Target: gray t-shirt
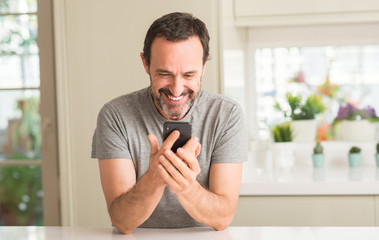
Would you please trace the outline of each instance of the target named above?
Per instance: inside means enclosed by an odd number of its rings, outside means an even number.
[[[163,124],[167,121],[154,106],[149,87],[144,89],[119,97],[105,104],[98,115],[97,126],[93,137],[91,157],[99,159],[120,158],[131,159],[134,163],[137,179],[141,177],[147,170],[149,165],[150,145],[147,135],[151,133],[157,136],[160,145],[162,144]],[[188,122],[192,125],[192,136],[198,137],[202,147],[198,159],[201,171],[197,178],[200,184],[206,188],[209,188],[209,172],[211,164],[220,163],[235,163],[247,161],[243,115],[241,109],[237,103],[223,96],[201,90],[192,107],[185,117],[179,121]],[[140,227],[182,227],[203,226],[191,217],[180,204],[175,195],[166,187],[163,197],[150,217]]]

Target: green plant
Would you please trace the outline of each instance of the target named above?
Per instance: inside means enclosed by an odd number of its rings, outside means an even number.
[[[3,224],[8,225],[43,225],[42,216],[42,197],[41,174],[41,168],[38,166],[8,166],[0,168],[0,206]]]
[[[320,142],[318,140],[313,150],[314,154],[322,154],[323,152],[323,148]]]
[[[291,142],[292,140],[292,130],[290,124],[287,122],[273,126],[275,127],[272,130],[273,137],[275,142]]]
[[[283,113],[285,117],[289,117],[293,120],[297,120],[314,119],[317,114],[321,113],[325,110],[325,106],[322,102],[320,96],[313,94],[309,95],[309,96],[304,102],[301,95],[293,95],[290,93],[286,93],[286,99],[289,106],[289,111],[284,110],[280,104],[277,101],[274,106],[275,108]]]
[[[361,148],[360,148],[356,146],[352,146],[349,151],[349,153],[360,153],[361,152]]]
[[[379,141],[376,146],[376,151],[378,155],[379,153]]]

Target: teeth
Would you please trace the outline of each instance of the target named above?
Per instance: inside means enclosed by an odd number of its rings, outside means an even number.
[[[172,96],[168,96],[169,99],[174,101],[178,101],[182,99],[184,97],[182,96],[176,97]]]

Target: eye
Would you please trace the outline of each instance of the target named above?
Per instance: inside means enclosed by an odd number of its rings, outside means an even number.
[[[164,77],[168,77],[171,75],[167,73],[159,73],[159,76]]]
[[[185,74],[184,77],[188,79],[190,79],[194,77],[194,74]]]

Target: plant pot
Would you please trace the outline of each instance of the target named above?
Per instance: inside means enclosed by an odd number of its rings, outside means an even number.
[[[379,167],[379,153],[377,153],[375,154],[376,162],[376,166]]]
[[[293,133],[292,132],[294,142],[314,142],[316,137],[317,128],[317,124],[316,120],[312,119],[308,120],[294,120],[290,122],[290,123]]]
[[[312,154],[313,167],[316,168],[323,168],[324,166],[325,158],[324,154],[320,153],[318,154]]]
[[[348,156],[349,162],[349,166],[352,167],[360,167],[361,163],[361,153],[349,153]]]
[[[273,144],[273,148],[274,166],[278,169],[282,169],[291,168],[295,165],[294,148],[295,146],[293,142],[278,142]]]
[[[374,141],[375,139],[376,131],[376,127],[377,123],[374,123],[367,120],[344,120],[340,122],[340,137],[342,141],[353,141],[351,142],[360,141]]]

